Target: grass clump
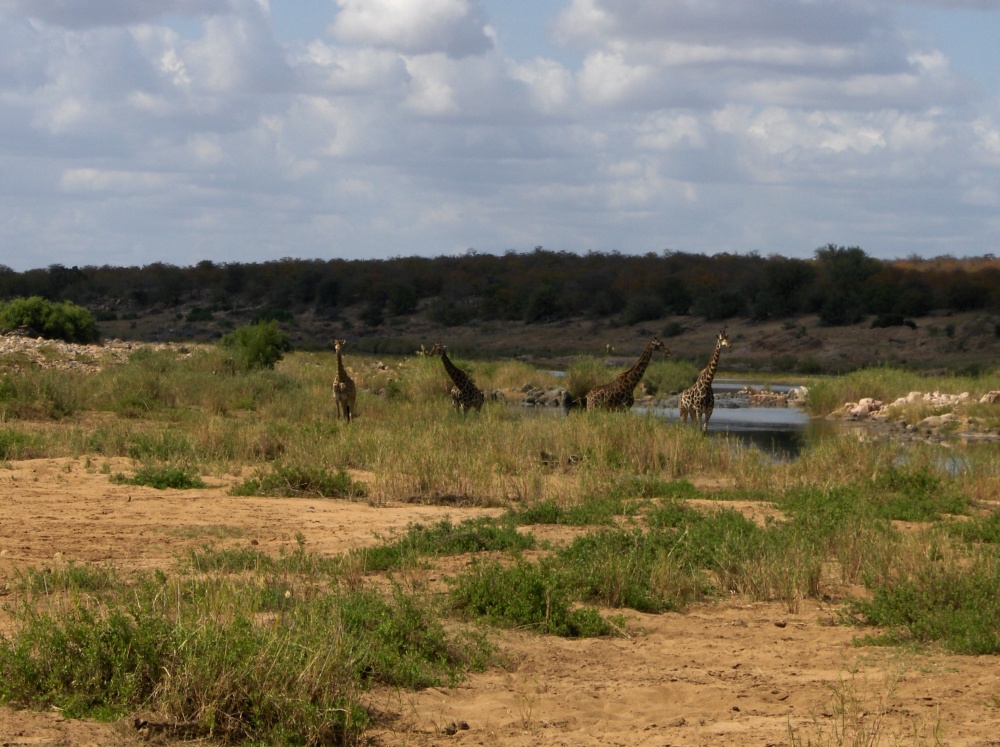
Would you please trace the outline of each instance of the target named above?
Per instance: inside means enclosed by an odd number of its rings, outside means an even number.
[[[353,554],[361,560],[362,569],[369,572],[407,566],[420,557],[430,557],[480,552],[517,551],[532,549],[537,545],[533,535],[519,533],[512,522],[502,522],[486,517],[463,521],[455,526],[448,517],[432,525],[414,524],[409,526],[406,534],[397,540],[374,547],[355,551]]]
[[[262,575],[170,579],[159,573],[108,588],[102,597],[72,595],[59,599],[27,597],[14,609],[14,631],[0,638],[0,702],[24,707],[57,708],[66,716],[112,720],[140,710],[153,710],[173,722],[191,725],[190,734],[231,742],[315,745],[357,743],[372,719],[360,700],[360,693],[374,684],[411,688],[453,684],[468,670],[485,667],[493,651],[479,636],[447,633],[439,619],[439,611],[424,599],[395,589],[389,596],[362,587],[332,594],[285,582],[279,595],[264,593],[273,585]]]
[[[521,559],[506,567],[497,562],[475,562],[471,570],[454,579],[450,597],[453,608],[507,627],[527,628],[541,633],[569,637],[592,637],[610,635],[616,628],[592,608],[572,606],[571,590],[565,580],[550,562],[534,563]]]
[[[198,489],[206,487],[206,484],[192,468],[188,467],[169,465],[148,465],[140,467],[130,478],[123,473],[115,473],[110,476],[111,483],[153,487],[160,490],[167,489]]]
[[[358,498],[366,496],[366,488],[364,484],[353,480],[342,468],[332,473],[321,467],[306,467],[291,465],[276,465],[269,470],[259,469],[256,475],[233,486],[229,493],[234,496],[273,497],[298,497],[307,496],[325,498]]]
[[[1000,653],[1000,564],[995,554],[978,553],[970,558],[932,540],[921,555],[896,564],[883,578],[867,580],[873,594],[869,600],[856,600],[849,607],[846,617],[856,624],[882,626],[888,629],[886,633],[869,636],[865,642],[876,644],[929,643],[935,642],[956,653],[976,655]]]

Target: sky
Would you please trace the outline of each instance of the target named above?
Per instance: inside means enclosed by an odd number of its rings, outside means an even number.
[[[259,262],[283,259],[378,258],[517,251],[734,253],[810,257],[820,245],[859,246],[876,258],[1000,254],[1000,0],[160,0],[0,0],[0,264],[19,271],[38,267]]]

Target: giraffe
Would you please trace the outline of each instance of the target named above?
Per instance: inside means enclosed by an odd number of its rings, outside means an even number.
[[[695,383],[681,393],[679,400],[679,411],[682,422],[688,422],[689,417],[693,417],[707,434],[707,429],[714,407],[714,394],[712,388],[712,384],[716,371],[722,348],[731,346],[724,329],[718,333],[714,351],[707,365],[699,374]],[[704,415],[704,421],[702,425],[702,415]]]
[[[334,339],[332,343],[336,349],[338,371],[333,386],[337,406],[338,418],[344,417],[350,424],[355,413],[356,389],[354,382],[347,373],[342,361],[342,345],[347,344],[345,340]]]
[[[615,410],[627,410],[634,404],[633,392],[643,375],[649,363],[654,350],[662,350],[669,356],[669,351],[666,347],[657,337],[653,337],[635,363],[630,369],[621,373],[610,382],[593,388],[585,395],[587,411],[601,408]]]
[[[445,346],[437,342],[431,349],[428,355],[440,355],[444,366],[454,385],[451,390],[451,395],[454,407],[464,414],[474,408],[477,412],[481,411],[485,399],[484,394],[464,371],[456,366],[447,355]]]

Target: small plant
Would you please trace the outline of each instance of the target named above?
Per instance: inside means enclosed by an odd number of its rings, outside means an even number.
[[[324,498],[361,498],[367,493],[364,484],[353,480],[342,468],[333,474],[323,468],[277,465],[269,470],[259,469],[256,475],[232,487],[229,494],[237,496],[268,496],[281,497],[312,496]]]
[[[421,556],[439,556],[478,552],[513,551],[533,549],[537,543],[532,535],[519,533],[513,524],[484,517],[465,521],[455,526],[446,518],[431,526],[419,524],[411,525],[405,535],[399,539],[376,547],[355,551],[354,555],[361,559],[365,571],[385,570],[394,567],[404,566],[408,561]]]
[[[593,637],[611,634],[616,629],[593,608],[582,607],[574,609],[571,604],[569,588],[551,564],[543,563],[536,564],[521,560],[508,568],[494,562],[489,563],[475,562],[471,570],[453,580],[451,599],[453,607],[487,619],[495,624],[530,628],[542,633],[570,637]]]
[[[129,477],[121,473],[112,474],[110,478],[111,483],[153,487],[157,489],[195,489],[207,487],[206,485],[192,468],[165,465],[163,466],[144,466],[137,470],[133,476]]]

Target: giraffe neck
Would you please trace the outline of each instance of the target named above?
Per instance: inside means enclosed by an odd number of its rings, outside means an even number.
[[[337,355],[338,377],[343,380],[347,378],[347,373],[342,361],[342,354],[339,346],[336,351]]]
[[[709,386],[712,382],[717,369],[722,347],[721,342],[718,342],[708,364],[699,376],[699,382]]]
[[[646,347],[636,362],[633,367],[619,375],[619,379],[627,386],[634,390],[643,375],[650,361],[653,350],[653,346],[651,341]]]
[[[444,367],[455,385],[463,388],[469,380],[465,373],[451,362],[446,352],[442,351],[441,356]]]

